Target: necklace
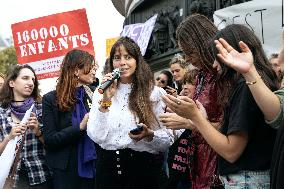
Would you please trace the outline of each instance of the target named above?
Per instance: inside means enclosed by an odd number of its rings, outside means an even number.
[[[18,101],[14,100],[11,102],[24,102],[26,100],[22,100]]]

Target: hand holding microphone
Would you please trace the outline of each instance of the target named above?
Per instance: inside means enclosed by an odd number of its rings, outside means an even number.
[[[109,79],[104,82],[99,86],[98,91],[101,94],[103,94],[105,91],[115,80],[120,78],[120,74],[121,70],[118,68],[116,68],[116,70],[115,68],[111,74],[111,79]],[[106,75],[106,76],[107,77],[109,74]]]

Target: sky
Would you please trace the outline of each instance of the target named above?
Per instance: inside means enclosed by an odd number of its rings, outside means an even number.
[[[2,1],[2,8],[0,12],[0,33],[3,37],[7,38],[12,36],[11,25],[18,22],[29,20],[35,18],[52,14],[74,10],[84,8],[87,10],[87,15],[93,40],[94,47],[95,51],[96,60],[99,62],[100,68],[98,71],[98,77],[101,77],[101,71],[103,67],[105,60],[105,48],[106,50],[105,41],[107,38],[111,38],[118,37],[122,30],[123,26],[124,17],[117,12],[112,3],[111,0],[27,0],[23,1],[15,0],[9,0],[5,1]],[[55,85],[55,79],[46,79],[44,80],[40,80],[40,87],[43,94],[53,89]]]

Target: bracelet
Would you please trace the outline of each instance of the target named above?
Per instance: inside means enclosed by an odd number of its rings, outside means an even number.
[[[250,82],[246,81],[246,84],[249,85],[253,85],[257,83],[256,79],[255,81]]]
[[[253,85],[257,83],[257,80],[253,81],[250,81],[252,82],[246,81],[247,86],[248,85]],[[258,78],[261,79],[261,77]]]
[[[112,101],[111,100],[107,101],[103,100],[100,100],[99,103],[102,107],[106,109],[107,108],[111,106],[112,105]]]

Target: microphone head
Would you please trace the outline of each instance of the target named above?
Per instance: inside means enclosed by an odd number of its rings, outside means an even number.
[[[114,79],[118,79],[120,76],[121,71],[122,73],[122,69],[121,68],[117,68],[113,70],[112,74],[114,78]]]

